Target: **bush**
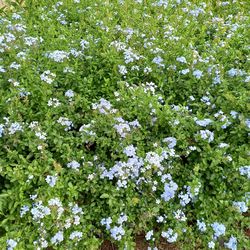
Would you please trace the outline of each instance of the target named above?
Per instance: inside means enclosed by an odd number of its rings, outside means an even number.
[[[182,249],[246,249],[250,247],[245,231],[249,225],[248,209],[250,196],[249,135],[250,124],[249,113],[249,47],[247,37],[249,22],[247,1],[219,2],[207,1],[200,3],[173,0],[169,1],[78,1],[26,1],[24,6],[1,13],[0,58],[0,187],[0,247],[10,249],[98,249],[104,239],[110,239],[121,249],[135,249],[134,235],[144,232],[146,240],[153,249],[161,239],[169,243],[176,243]]]

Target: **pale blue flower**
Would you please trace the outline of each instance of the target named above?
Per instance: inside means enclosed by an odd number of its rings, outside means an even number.
[[[249,180],[250,178],[250,165],[248,166],[243,166],[239,168],[240,174],[242,175],[246,175]]]
[[[245,123],[248,129],[249,128],[250,130],[250,119],[247,119],[246,118]]]
[[[81,237],[82,239],[83,233],[79,231],[74,231],[70,234],[69,239],[72,240],[77,239],[77,241],[80,241]]]
[[[70,99],[72,99],[74,97],[74,93],[73,90],[70,89],[65,92],[65,96],[69,98]]]
[[[124,147],[123,153],[127,155],[128,157],[132,157],[135,156],[136,152],[136,147],[132,146],[134,145],[131,145],[127,146],[125,149]]]
[[[146,233],[148,234],[145,235],[145,239],[148,241],[152,238],[153,234],[153,230],[150,231]]]
[[[153,58],[152,62],[158,65],[158,66],[165,67],[165,65],[161,62],[163,62],[163,58],[160,57],[160,56],[156,56],[158,57]]]
[[[29,206],[25,205],[21,207],[20,213],[20,217],[23,217],[29,210]]]
[[[180,203],[182,206],[186,206],[191,200],[190,195],[188,194],[184,194],[182,191],[178,196],[180,199]]]
[[[211,227],[212,227],[214,231],[214,235],[216,238],[221,236],[224,235],[225,235],[226,227],[224,225],[217,222],[216,222],[212,224],[211,223]]]
[[[185,75],[191,71],[188,69],[184,69],[179,72],[184,75]]]
[[[81,164],[74,160],[70,162],[67,164],[68,169],[69,168],[73,168],[71,169],[79,170],[80,165]]]
[[[62,242],[64,239],[63,232],[61,231],[57,232],[51,239],[51,243],[57,245],[57,244]]]
[[[238,114],[238,112],[234,111],[233,109],[230,113],[230,114],[235,120],[237,118]]]
[[[40,202],[35,203],[33,208],[31,209],[31,213],[33,217],[34,220],[38,220],[43,218],[51,213],[51,210],[47,207],[42,205],[42,201],[38,201]]]
[[[13,250],[17,245],[17,241],[13,240],[14,239],[9,239],[6,241],[7,245],[7,250]]]
[[[46,52],[46,56],[56,62],[62,62],[69,58],[69,53],[64,51],[56,50],[55,51],[47,53]]]
[[[208,142],[212,142],[214,139],[214,133],[208,130],[200,130],[200,135],[202,139],[208,140]]]
[[[122,223],[127,221],[128,218],[127,215],[126,215],[122,213],[118,219],[118,224],[122,224]]]
[[[207,126],[213,122],[211,119],[205,119],[201,120],[196,120],[195,123],[200,126],[206,127]]]
[[[187,63],[186,58],[183,56],[179,57],[178,57],[175,59],[179,62],[183,63]]]
[[[210,249],[214,249],[215,245],[216,244],[212,241],[211,240],[208,244],[208,248]]]
[[[67,131],[70,130],[73,126],[73,122],[67,118],[65,117],[61,117],[56,121],[63,126],[67,127],[63,130]]]
[[[176,138],[172,137],[166,137],[168,138],[164,138],[163,141],[164,142],[168,143],[168,148],[172,149],[173,148],[176,146],[177,142]]]
[[[13,122],[15,123],[12,123],[10,127],[8,128],[9,132],[9,134],[14,134],[18,131],[23,131],[23,128],[21,124],[17,122]]]
[[[0,137],[2,137],[4,133],[4,125],[2,124],[0,124]]]
[[[170,182],[170,183],[164,185],[164,192],[161,196],[164,201],[168,201],[173,198],[174,198],[176,190],[178,189],[178,185],[175,182],[171,181]]]
[[[122,236],[125,234],[125,230],[121,227],[123,226],[116,227],[118,226],[116,226],[110,230],[111,236],[113,238],[116,240],[119,240],[117,241],[121,240]]]
[[[198,79],[199,79],[203,76],[203,72],[199,70],[195,70],[194,72],[193,70],[193,76],[194,76]]]
[[[51,84],[54,80],[56,76],[57,75],[53,73],[52,74],[50,70],[48,70],[44,71],[40,76],[40,78],[43,82],[44,81],[49,84]]]
[[[241,202],[233,202],[233,206],[237,208],[241,213],[247,212],[248,208],[247,204],[243,201]]]
[[[233,250],[237,250],[237,239],[233,236],[231,236],[229,240],[230,241],[224,244],[226,248],[227,247],[229,249]]]
[[[122,65],[118,65],[119,73],[122,75],[126,75],[128,72],[126,66]]]
[[[175,234],[172,228],[170,228],[166,231],[163,231],[161,234],[162,237],[168,239],[166,240],[170,243],[176,242],[178,235],[176,232]]]
[[[237,69],[232,68],[232,70],[231,68],[228,72],[228,75],[231,77],[237,76]]]
[[[101,221],[101,225],[107,226],[106,227],[106,229],[109,230],[111,228],[110,225],[112,222],[112,221],[111,217],[107,217],[109,218],[103,218]]]
[[[197,224],[198,228],[201,232],[205,232],[207,228],[206,229],[206,225],[204,221],[197,220]]]

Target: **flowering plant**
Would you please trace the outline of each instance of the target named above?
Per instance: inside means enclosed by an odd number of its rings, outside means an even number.
[[[249,181],[250,175],[248,138],[250,126],[247,85],[250,80],[247,66],[249,46],[242,36],[247,33],[248,16],[243,2],[194,3],[174,0],[166,1],[119,1],[115,4],[108,1],[27,1],[24,6],[4,13],[0,18],[0,101],[0,247],[10,249],[99,249],[104,239],[112,240],[120,249],[136,249],[134,238],[136,234],[143,233],[150,249],[156,249],[159,241],[174,243],[182,249],[248,249],[249,243],[245,231],[249,225],[247,214],[250,198]]]

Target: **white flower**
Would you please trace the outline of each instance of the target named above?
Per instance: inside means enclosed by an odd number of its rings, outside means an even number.
[[[131,131],[129,130],[131,130],[129,125],[126,123],[121,123],[119,124],[115,124],[114,127],[116,130],[118,134],[121,134],[119,135],[123,138],[126,137],[127,133]]]
[[[92,109],[94,109],[94,110],[98,109],[101,114],[108,114],[109,112],[113,113],[117,112],[113,109],[112,111],[112,106],[110,102],[103,98],[101,98],[99,102],[100,103],[93,103],[92,105]]]
[[[106,227],[106,229],[109,230],[110,229],[110,225],[112,222],[112,221],[111,217],[107,217],[109,218],[103,218],[101,221],[101,225],[107,226]]]
[[[67,229],[70,228],[71,224],[71,219],[69,218],[70,219],[66,219],[64,227]]]
[[[18,14],[17,13],[13,13],[12,18],[14,20],[18,20],[23,18]]]
[[[237,75],[242,76],[243,75],[243,71],[238,69],[233,68],[228,71],[228,74],[230,77],[239,76]]]
[[[229,144],[225,143],[221,143],[217,146],[220,148],[230,147],[229,146]]]
[[[178,210],[174,212],[174,216],[177,220],[182,221],[186,221],[187,218],[186,217],[184,213],[184,212],[179,209]]]
[[[191,200],[191,196],[190,198],[189,194],[184,194],[182,191],[178,196],[180,199],[180,203],[182,206],[186,206]]]
[[[74,72],[73,68],[67,66],[67,67],[64,68],[63,72],[66,73],[70,73],[75,74],[75,70]]]
[[[43,238],[39,241],[41,241],[41,247],[43,248],[47,248],[48,246],[48,242],[44,239]]]
[[[50,206],[54,206],[61,207],[62,205],[61,200],[60,202],[59,198],[51,198],[48,202],[48,203]]]
[[[70,204],[71,210],[74,215],[81,214],[83,214],[82,208],[80,207],[76,204],[72,205],[74,204]]]
[[[143,71],[146,75],[147,74],[151,72],[152,72],[152,68],[149,67],[145,67]]]
[[[157,219],[157,223],[161,223],[164,222],[164,217],[162,216],[158,216]]]

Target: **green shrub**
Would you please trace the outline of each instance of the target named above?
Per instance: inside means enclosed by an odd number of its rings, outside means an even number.
[[[222,2],[218,1],[144,1],[138,0],[122,1],[31,1],[27,0],[24,6],[3,12],[0,18],[0,148],[0,247],[9,249],[99,249],[104,239],[110,239],[121,249],[135,249],[135,235],[143,232],[150,246],[155,247],[161,239],[170,243],[176,243],[182,249],[246,249],[250,247],[245,231],[249,225],[248,209],[250,196],[249,135],[250,124],[249,111],[249,45],[247,40],[249,21],[247,1]]]

